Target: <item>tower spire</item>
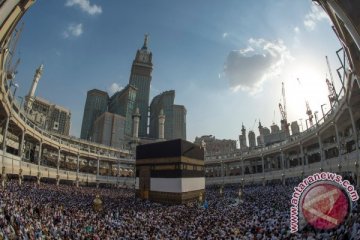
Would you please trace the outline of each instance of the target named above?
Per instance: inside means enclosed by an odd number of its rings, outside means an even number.
[[[142,49],[147,49],[148,41],[149,34],[145,34],[144,41],[144,43]]]

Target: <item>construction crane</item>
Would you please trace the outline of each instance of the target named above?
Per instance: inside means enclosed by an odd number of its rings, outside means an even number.
[[[330,81],[327,77],[326,82],[328,89],[329,93],[328,97],[330,102],[330,106],[333,107],[338,101],[338,97],[335,89],[334,84],[333,78],[329,61],[327,56],[325,56],[326,58],[327,65],[330,77]]]
[[[15,54],[16,48],[21,34],[23,30],[24,24],[23,22],[21,26],[19,29],[15,29],[15,30],[12,36],[9,44],[8,55],[6,59],[6,66],[5,64],[6,70],[6,77],[8,80],[12,80],[14,79],[17,72],[16,69],[18,66],[20,62],[20,59],[17,60],[15,64],[15,65],[12,66],[12,63],[13,57]]]
[[[305,101],[306,105],[306,113],[308,116],[309,121],[310,125],[311,128],[313,125],[313,116],[312,111],[309,105],[309,103],[306,99]]]
[[[257,119],[255,119],[253,126],[251,130],[252,131],[254,131],[255,124],[257,123]]]
[[[308,118],[310,125],[311,128],[313,125],[313,117],[314,117],[312,113],[312,111],[309,104],[308,100],[305,97],[306,111],[307,116],[308,114]],[[297,80],[300,86],[302,87],[302,85],[299,78],[297,78]]]
[[[15,78],[16,73],[17,75],[17,70],[16,70],[20,62],[20,58],[18,58],[15,64],[16,65],[11,66],[10,64],[9,70],[8,68],[6,78],[9,80],[14,80]]]
[[[289,134],[289,123],[287,121],[286,101],[285,90],[284,84],[282,81],[282,89],[283,105],[280,102],[279,104],[279,108],[281,115],[282,119],[281,120],[281,124],[282,128],[285,132],[286,136],[290,135]]]

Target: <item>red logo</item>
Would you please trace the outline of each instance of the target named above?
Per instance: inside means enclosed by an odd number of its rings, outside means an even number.
[[[349,212],[350,207],[349,203],[349,199],[347,195],[338,187],[332,184],[321,182],[320,184],[315,184],[306,192],[302,199],[301,203],[303,215],[308,223],[317,229],[322,229],[326,230],[335,228],[344,222]]]

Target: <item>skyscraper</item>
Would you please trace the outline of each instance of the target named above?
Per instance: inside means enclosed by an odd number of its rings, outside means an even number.
[[[168,140],[180,138],[186,140],[186,110],[184,106],[180,105],[174,105],[175,94],[175,90],[170,90],[162,93],[154,97],[150,105],[150,129],[149,133],[150,137],[155,138],[159,138],[159,123],[158,118],[160,113],[162,109],[165,116],[164,131],[164,138]]]
[[[125,88],[120,91],[116,92],[110,99],[108,105],[108,111],[125,117],[124,134],[127,136],[131,136],[132,132],[132,114],[134,113],[135,109],[135,102],[137,90],[134,86],[128,84]]]
[[[135,58],[132,65],[130,78],[129,80],[129,84],[137,88],[136,101],[136,105],[139,109],[141,117],[140,121],[139,130],[139,137],[146,137],[147,135],[148,114],[149,98],[150,93],[151,73],[153,68],[152,59],[152,54],[148,47],[148,35],[145,35],[144,43],[141,49],[137,50]]]
[[[254,131],[249,131],[248,135],[249,143],[249,148],[251,149],[256,147],[256,140]]]
[[[114,147],[119,148],[124,144],[124,133],[125,117],[113,113],[105,112],[98,117],[95,121],[93,127],[93,140],[98,143]]]
[[[243,124],[242,123],[241,135],[239,137],[240,146],[240,150],[244,150],[247,149],[247,143],[246,134],[246,130]]]
[[[158,116],[159,116],[161,110],[163,110],[164,116],[165,114],[164,134],[164,138],[168,140],[172,139],[173,131],[172,125],[173,119],[173,108],[175,96],[175,91],[173,90],[169,90],[171,91],[166,91],[154,97],[150,105],[150,129],[149,134],[151,138],[158,138],[159,130]]]
[[[96,119],[102,114],[107,111],[108,101],[109,98],[108,93],[97,89],[93,89],[89,91],[88,91],[85,105],[83,118],[80,139],[90,140],[93,134],[93,125]]]
[[[172,129],[173,127],[173,133],[172,138],[175,139],[180,138],[186,140],[186,112],[187,114],[185,107],[182,105],[173,105],[173,124]]]

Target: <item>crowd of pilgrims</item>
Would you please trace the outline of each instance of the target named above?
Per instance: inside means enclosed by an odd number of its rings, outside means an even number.
[[[258,239],[355,239],[360,239],[360,205],[355,203],[346,224],[330,232],[317,231],[308,226],[300,232],[294,234],[290,233],[289,222],[290,197],[298,181],[288,182],[285,186],[279,183],[268,184],[267,186],[254,185],[244,187],[239,197],[239,185],[226,185],[223,191],[219,191],[219,186],[213,186],[206,189],[206,205],[195,202],[182,205],[164,205],[136,199],[133,189],[121,188],[107,188],[79,187],[68,185],[56,185],[43,183],[39,185],[34,182],[23,182],[20,186],[16,180],[7,182],[6,187],[0,189],[0,239]],[[94,211],[93,206],[96,194],[100,196],[103,207],[101,211]]]

